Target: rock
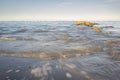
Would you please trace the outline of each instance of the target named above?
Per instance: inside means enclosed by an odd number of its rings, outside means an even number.
[[[93,27],[94,23],[89,22],[85,22],[85,25],[89,27]]]
[[[120,42],[118,41],[107,41],[106,43],[110,45],[120,44]]]
[[[40,56],[39,54],[40,59],[47,60],[49,60],[49,57],[47,53],[42,52],[41,54],[40,52]]]
[[[67,79],[68,78],[72,78],[72,76],[68,71],[66,74]]]
[[[89,27],[93,27],[93,25],[97,24],[95,23],[84,21],[77,21],[76,20],[75,25],[84,25]]]
[[[19,70],[14,71],[17,73],[21,71]]]
[[[76,20],[75,25],[84,25],[85,23],[85,21],[77,21]]]
[[[120,60],[120,50],[111,50],[113,51],[110,51],[107,53],[115,59]]]
[[[4,37],[0,37],[0,40],[16,40],[16,38],[12,38]]]
[[[9,73],[13,71],[12,69],[11,69],[6,72],[7,73]]]
[[[95,27],[93,27],[92,30],[95,30],[97,32],[102,32],[101,28]]]

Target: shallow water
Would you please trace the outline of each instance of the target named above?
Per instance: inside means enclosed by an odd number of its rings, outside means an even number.
[[[104,27],[105,25],[109,25],[114,27],[115,28],[102,28],[103,32],[99,33],[97,33],[90,28],[85,26],[76,26],[75,27],[74,22],[61,22],[57,21],[55,22],[0,22],[0,51],[16,52],[36,52],[36,53],[49,51],[69,49],[73,48],[73,49],[89,46],[95,46],[100,43],[104,43],[104,41],[111,40],[119,40],[120,38],[120,32],[119,34],[120,29],[119,24],[120,26],[120,22],[99,22],[99,24],[101,24],[96,26]],[[118,27],[115,27],[116,25],[117,23]],[[89,44],[93,42],[94,44]]]
[[[98,25],[94,25],[94,27],[100,27],[102,30],[102,32],[97,32],[93,30],[89,27],[83,25],[77,26],[73,24],[75,23],[71,21],[69,22],[65,21],[59,22],[61,21],[47,22],[30,22],[26,21],[28,22],[0,22],[0,66],[0,77],[2,76],[1,80],[9,79],[14,80],[14,79],[19,80],[73,80],[119,80],[120,76],[120,44],[120,22],[96,22],[100,24]],[[105,27],[108,26],[113,26],[113,28],[111,27]]]

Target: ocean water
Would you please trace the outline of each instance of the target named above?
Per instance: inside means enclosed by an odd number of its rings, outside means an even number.
[[[95,41],[102,40],[100,41],[111,40],[120,40],[119,38],[120,36],[120,22],[97,22],[101,25],[96,25],[94,26],[101,27],[102,31],[101,33],[97,33],[90,28],[82,25],[83,26],[77,26],[73,24],[76,22],[68,21],[58,21],[48,22],[50,21],[44,22],[32,22],[27,21],[23,22],[17,21],[19,22],[0,22],[0,38],[2,38],[0,41],[0,51],[3,52],[42,52],[58,50],[71,49],[96,45],[94,44],[86,44],[89,43],[91,41]],[[115,28],[105,28],[105,26],[112,26]],[[110,33],[112,34],[109,34]],[[84,45],[85,44],[87,45]]]
[[[74,21],[66,21],[38,22],[26,21],[22,22],[18,21],[19,22],[0,22],[0,80],[119,80],[120,78],[120,26],[120,22],[95,22],[99,24],[100,25],[94,25],[94,27],[98,27],[101,28],[102,32],[97,32],[93,30],[89,27],[82,25],[76,26]]]

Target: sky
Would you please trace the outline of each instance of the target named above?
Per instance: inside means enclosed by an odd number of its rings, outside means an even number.
[[[120,21],[120,0],[0,0],[0,21],[60,21],[65,21],[82,20],[87,20],[104,21]]]

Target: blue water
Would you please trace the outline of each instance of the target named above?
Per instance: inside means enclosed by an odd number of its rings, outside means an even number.
[[[101,42],[96,43],[92,44],[93,43],[89,44],[87,43],[96,41],[101,40],[99,41],[114,40],[120,40],[120,22],[96,22],[100,24],[98,25],[94,25],[97,27],[101,27],[102,31],[103,32],[98,33],[94,31],[89,27],[83,25],[77,26],[73,24],[76,22],[72,21],[51,21],[53,22],[46,21],[41,22],[23,21],[25,22],[17,21],[19,22],[12,21],[14,22],[11,21],[7,22],[0,22],[0,38],[14,38],[17,40],[0,40],[0,51],[14,52],[35,52],[52,51],[57,50],[74,49],[89,46],[93,46],[99,44],[101,44]],[[105,28],[105,26],[112,26],[115,28]],[[110,33],[112,34],[109,34]]]
[[[31,22],[25,21],[27,22],[0,22],[0,79],[3,80],[24,80],[22,79],[31,80],[119,80],[120,78],[120,54],[119,56],[120,50],[120,22],[96,22],[100,24],[98,25],[94,25],[94,27],[100,27],[102,31],[103,32],[97,32],[93,30],[89,27],[83,25],[79,25],[79,26],[74,25],[75,22],[60,21],[48,22]],[[111,44],[107,44],[108,41],[115,41],[115,43]],[[107,26],[113,26],[111,27],[105,27]]]

